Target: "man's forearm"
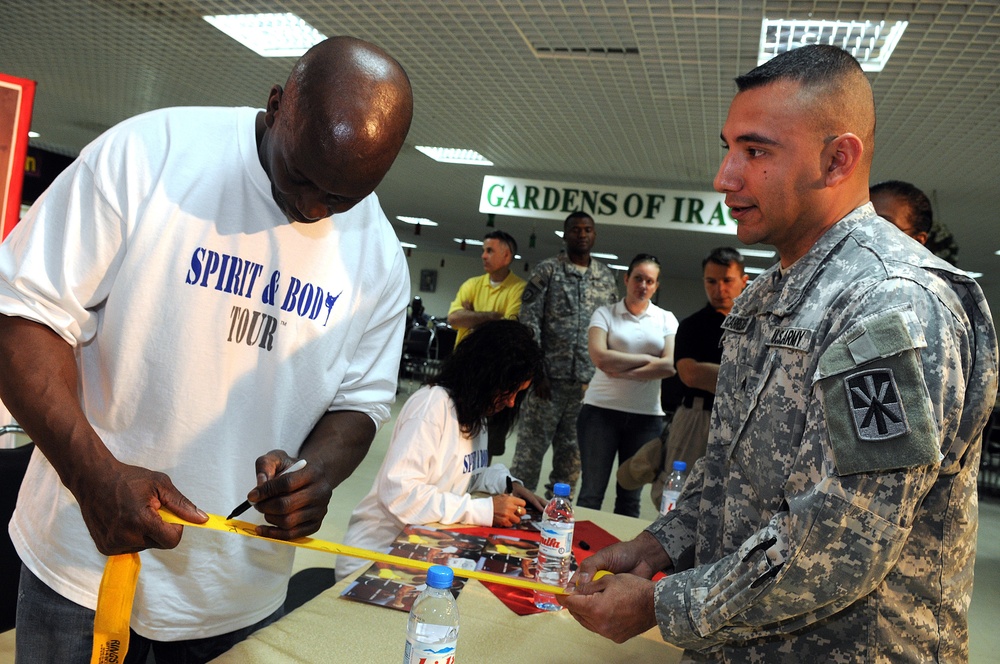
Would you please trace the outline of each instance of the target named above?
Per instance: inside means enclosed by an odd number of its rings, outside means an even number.
[[[715,394],[719,371],[719,364],[707,362],[699,362],[689,358],[683,358],[675,362],[678,376],[685,385],[690,388],[703,390]]]
[[[0,396],[14,417],[33,440],[78,502],[83,519],[98,550],[106,555],[137,551],[147,548],[173,548],[180,542],[182,527],[162,522],[156,511],[160,507],[165,507],[182,518],[201,523],[208,517],[178,491],[166,475],[123,463],[116,459],[90,424],[80,404],[77,367],[73,349],[60,337],[47,327],[25,319],[0,316]]]
[[[481,312],[477,311],[472,311],[463,309],[451,313],[448,317],[448,323],[453,327],[470,329],[489,321],[501,319],[502,315],[498,312],[486,311]]]
[[[326,413],[317,423],[301,447],[299,455],[312,463],[321,463],[331,487],[335,488],[345,479],[350,476],[367,454],[376,432],[376,427],[371,417],[364,413],[353,411],[336,411]]]
[[[81,407],[78,389],[78,370],[73,349],[68,343],[48,327],[27,319],[0,315],[0,397],[14,418],[36,444],[58,473],[63,483],[80,499],[78,492],[87,479],[106,475],[101,469],[114,462],[113,457],[90,425]]]

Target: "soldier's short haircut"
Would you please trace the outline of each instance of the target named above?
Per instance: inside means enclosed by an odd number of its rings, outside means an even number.
[[[488,239],[495,239],[506,244],[510,251],[512,257],[516,256],[517,252],[517,243],[514,237],[502,230],[495,230],[488,233],[484,236],[484,241]]]
[[[743,92],[775,83],[786,82],[797,84],[801,90],[800,100],[811,105],[803,110],[811,118],[818,130],[831,137],[847,132],[857,135],[864,144],[863,163],[866,169],[870,168],[874,152],[876,116],[872,88],[860,64],[851,54],[835,46],[814,44],[787,51],[735,79],[739,92]]]
[[[780,80],[794,81],[806,86],[824,85],[836,79],[863,72],[857,60],[843,49],[829,45],[810,45],[784,52],[747,73],[735,78],[739,91],[761,87]]]
[[[933,217],[931,203],[923,191],[912,184],[896,180],[889,180],[873,185],[870,189],[870,195],[873,196],[878,193],[887,193],[895,196],[905,202],[911,210],[911,215],[914,225],[914,229],[919,232],[930,233],[933,223]]]
[[[707,257],[702,260],[702,269],[710,262],[727,268],[732,264],[737,264],[740,268],[741,273],[743,273],[745,264],[744,258],[736,249],[726,246],[714,248]]]

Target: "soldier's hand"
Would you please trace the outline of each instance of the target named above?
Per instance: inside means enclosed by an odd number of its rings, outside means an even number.
[[[621,643],[656,626],[654,584],[651,580],[628,574],[606,575],[590,585],[590,592],[586,594],[579,593],[557,596],[558,600],[582,626],[617,643]]]

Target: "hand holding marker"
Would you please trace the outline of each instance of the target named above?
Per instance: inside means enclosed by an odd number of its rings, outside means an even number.
[[[253,504],[247,499],[230,513],[226,520],[230,520],[246,512]],[[276,477],[282,476],[286,474],[300,470],[307,465],[307,461],[305,459],[301,459],[279,473]]]

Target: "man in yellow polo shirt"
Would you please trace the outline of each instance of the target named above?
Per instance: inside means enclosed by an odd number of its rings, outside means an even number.
[[[482,258],[485,274],[469,279],[463,283],[450,307],[447,320],[450,325],[458,330],[456,346],[478,325],[491,320],[516,318],[520,311],[522,293],[526,285],[525,281],[511,272],[509,267],[517,252],[517,243],[511,235],[501,230],[489,232],[484,238]]]
[[[492,320],[517,318],[521,307],[521,297],[526,285],[525,281],[511,272],[509,267],[517,252],[517,244],[512,235],[497,229],[485,235],[482,256],[484,274],[467,280],[463,283],[450,307],[447,322],[457,330],[456,346],[479,325]],[[488,452],[490,460],[504,453],[507,430],[490,424],[488,431]]]

